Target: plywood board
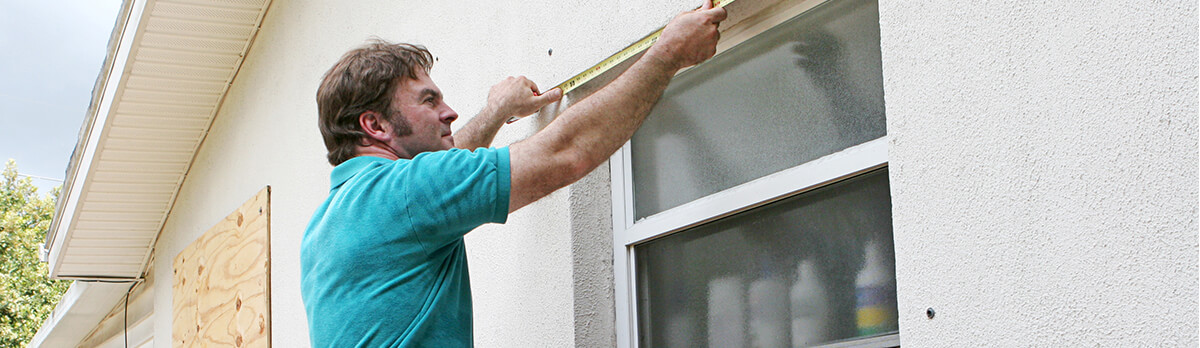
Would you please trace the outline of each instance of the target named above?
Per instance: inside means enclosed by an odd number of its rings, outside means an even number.
[[[270,347],[270,250],[269,246],[270,186],[251,199],[180,252],[174,259],[172,347]]]

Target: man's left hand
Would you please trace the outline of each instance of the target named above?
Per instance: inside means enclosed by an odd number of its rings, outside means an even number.
[[[562,90],[555,88],[545,93],[538,93],[538,88],[532,81],[523,76],[515,77],[510,76],[494,86],[490,89],[487,100],[487,107],[494,111],[494,115],[505,118],[512,117],[523,117],[534,113],[545,106],[561,99]]]

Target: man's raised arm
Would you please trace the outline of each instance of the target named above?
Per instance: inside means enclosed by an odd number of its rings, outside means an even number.
[[[710,0],[699,9],[680,14],[667,25],[658,41],[645,54],[617,79],[588,97],[571,106],[542,131],[527,139],[510,146],[511,180],[510,213],[578,180],[601,164],[630,139],[657,101],[676,72],[683,68],[700,63],[713,56],[719,36],[718,25],[727,16],[723,8],[714,8]]]

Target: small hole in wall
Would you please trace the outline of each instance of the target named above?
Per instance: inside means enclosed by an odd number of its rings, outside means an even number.
[[[553,52],[553,49],[552,48],[548,50],[548,56],[552,56]]]
[[[927,308],[926,313],[926,315],[928,319],[932,319],[934,318],[936,314],[934,309],[930,307],[931,308]]]

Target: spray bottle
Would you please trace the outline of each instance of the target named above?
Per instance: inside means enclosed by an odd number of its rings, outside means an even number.
[[[862,269],[856,277],[856,309],[858,336],[864,336],[874,335],[894,331],[898,328],[897,319],[894,276],[888,266],[884,261],[880,243],[874,240],[865,244],[865,261]]]

